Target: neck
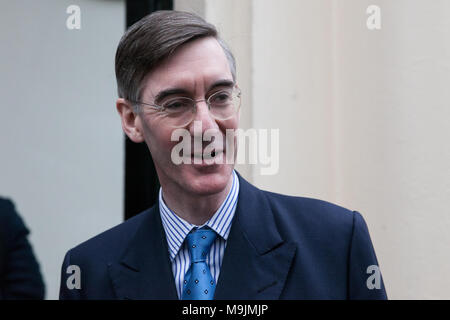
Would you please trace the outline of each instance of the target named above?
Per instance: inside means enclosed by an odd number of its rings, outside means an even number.
[[[180,217],[191,224],[198,225],[202,225],[211,218],[223,202],[231,189],[233,181],[233,174],[231,174],[228,182],[225,188],[221,191],[217,193],[205,195],[201,195],[190,193],[175,187],[163,186],[162,185],[164,201],[168,207]]]

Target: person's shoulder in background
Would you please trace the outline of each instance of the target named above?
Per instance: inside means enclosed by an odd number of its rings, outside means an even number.
[[[40,270],[39,265],[34,255],[32,247],[27,238],[29,232],[22,219],[16,211],[13,202],[7,199],[0,198],[0,299],[44,299],[45,295],[45,287]]]

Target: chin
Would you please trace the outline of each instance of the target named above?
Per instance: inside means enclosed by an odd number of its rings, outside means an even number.
[[[214,194],[220,192],[225,188],[226,188],[231,176],[233,168],[229,166],[225,165],[221,165],[212,167],[205,168],[190,167],[185,177],[187,179],[184,181],[187,185],[186,187],[192,192],[201,195],[205,195]]]

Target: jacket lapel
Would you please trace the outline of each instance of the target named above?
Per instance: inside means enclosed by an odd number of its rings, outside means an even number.
[[[148,211],[140,214],[146,215],[141,225],[133,238],[128,245],[119,263],[112,263],[108,265],[110,277],[117,297],[119,299],[178,299],[177,295],[168,252],[167,244],[159,212],[158,203]]]
[[[270,300],[279,298],[285,284],[289,269],[296,251],[296,245],[283,240],[277,230],[271,207],[263,192],[250,184],[239,175],[240,186],[239,197],[233,224],[231,228],[215,294],[215,299],[265,299]]]
[[[239,197],[235,215],[228,239],[220,274],[215,294],[215,299],[265,299],[269,300],[278,299],[285,285],[286,279],[296,251],[296,245],[282,239],[277,229],[271,207],[262,191],[251,185],[238,174],[240,185]],[[128,245],[120,261],[108,264],[109,273],[117,299],[178,299],[170,262],[166,240],[159,212],[158,203],[148,211],[140,214],[146,215],[140,227]]]

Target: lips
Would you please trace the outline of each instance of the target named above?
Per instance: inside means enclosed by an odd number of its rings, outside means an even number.
[[[197,153],[192,154],[191,157],[192,159],[196,158],[194,159],[208,160],[213,159],[221,155],[224,151],[225,150],[220,149],[218,150],[213,150],[210,154],[209,152]]]

